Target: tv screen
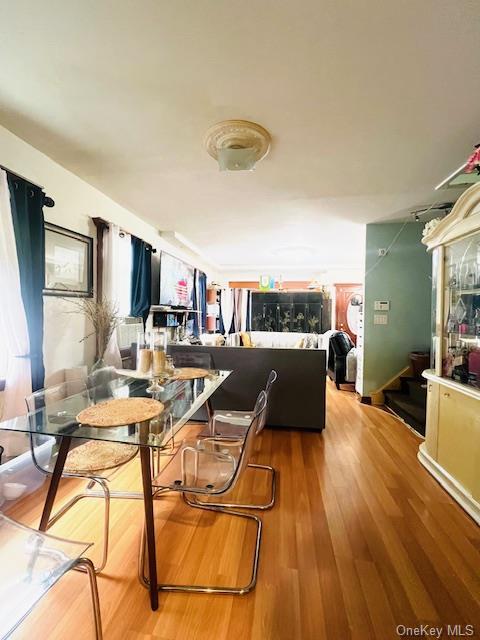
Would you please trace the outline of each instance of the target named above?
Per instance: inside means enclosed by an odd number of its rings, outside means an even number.
[[[162,251],[161,257],[160,274],[160,297],[159,304],[161,305],[191,309],[193,305],[194,268],[180,260]]]

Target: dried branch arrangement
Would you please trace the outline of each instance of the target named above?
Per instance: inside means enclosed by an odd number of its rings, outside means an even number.
[[[65,298],[66,301],[74,305],[79,310],[71,313],[79,312],[87,317],[94,329],[94,331],[83,337],[80,342],[84,341],[92,335],[96,335],[96,358],[99,359],[103,357],[111,337],[119,323],[118,308],[116,304],[105,298],[98,301],[93,298],[83,298],[75,300]]]

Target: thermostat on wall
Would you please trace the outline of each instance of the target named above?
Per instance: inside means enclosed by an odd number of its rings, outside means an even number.
[[[390,309],[390,302],[388,301],[374,301],[374,310],[377,311],[389,311]]]

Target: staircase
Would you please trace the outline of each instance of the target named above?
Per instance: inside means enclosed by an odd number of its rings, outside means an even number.
[[[426,381],[415,379],[411,377],[400,377],[401,386],[399,390],[384,390],[385,405],[398,416],[416,431],[423,436],[425,435],[427,395]]]

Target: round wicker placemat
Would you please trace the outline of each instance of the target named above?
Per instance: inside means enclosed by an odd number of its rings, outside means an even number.
[[[207,377],[209,375],[209,371],[205,369],[200,368],[186,367],[182,367],[184,368],[175,369],[175,372],[173,378],[177,380],[188,380]]]
[[[164,406],[162,403],[152,399],[144,398],[122,398],[120,399],[115,399],[100,403],[82,410],[77,416],[77,421],[81,423],[96,427],[111,427],[127,425],[142,422],[153,418],[160,414]]]
[[[69,451],[65,465],[64,471],[68,473],[92,473],[100,471],[105,471],[122,465],[128,462],[135,457],[138,451],[138,447],[134,445],[123,444],[114,442],[98,441],[88,441]]]

